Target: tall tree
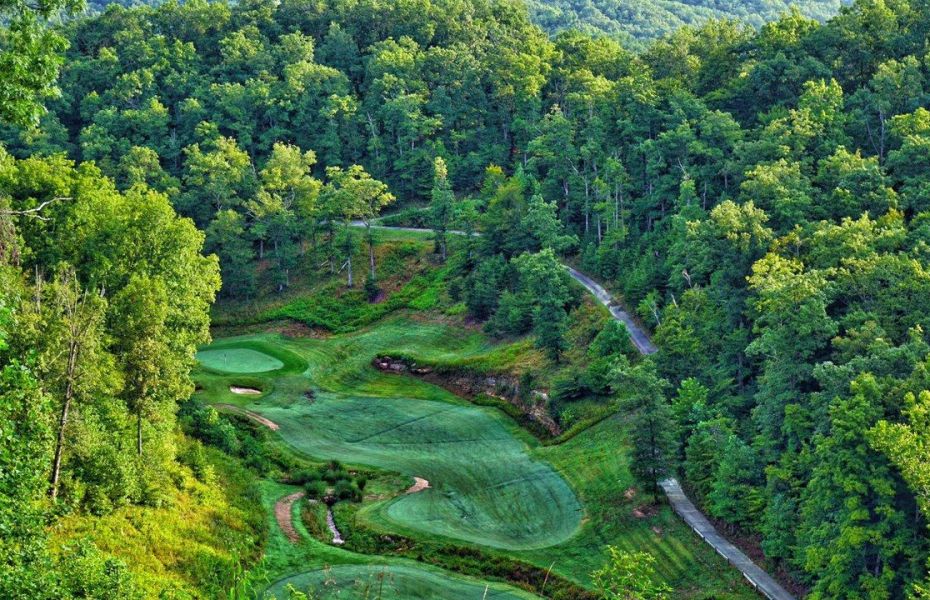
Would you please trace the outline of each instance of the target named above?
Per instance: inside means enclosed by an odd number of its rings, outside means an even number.
[[[448,170],[445,162],[442,157],[437,157],[434,162],[434,174],[430,208],[430,219],[435,235],[437,247],[444,262],[447,257],[447,238],[449,226],[454,214],[454,195],[448,177]]]
[[[630,412],[629,431],[632,448],[631,471],[640,483],[652,493],[655,502],[659,501],[659,484],[661,480],[671,475],[674,469],[675,444],[673,436],[675,427],[672,413],[664,392],[669,383],[658,377],[652,364],[648,360],[633,366],[623,357],[614,371],[614,390],[621,390],[624,409]]]

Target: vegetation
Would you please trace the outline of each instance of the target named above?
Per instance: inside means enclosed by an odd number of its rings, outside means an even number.
[[[105,539],[54,547],[54,525],[137,514],[144,520],[185,504],[188,474],[209,471],[186,436],[207,439],[263,477],[285,479],[312,454],[384,468],[431,469],[456,492],[450,497],[427,491],[359,508],[359,519],[387,536],[392,529],[425,541],[442,536],[545,569],[554,551],[569,564],[551,568],[582,587],[606,560],[603,547],[631,537],[597,507],[601,501],[574,472],[587,468],[554,450],[592,442],[583,428],[617,426],[610,450],[636,495],[676,472],[702,507],[815,598],[901,598],[927,588],[925,403],[928,381],[928,147],[927,3],[905,0],[858,0],[824,24],[794,11],[755,30],[729,20],[681,28],[636,52],[615,40],[570,30],[552,39],[532,23],[522,2],[489,0],[172,2],[71,19],[77,3],[10,1],[0,7],[0,453],[1,597],[137,597],[151,592]],[[378,352],[394,353],[456,376],[480,374],[525,393],[521,410],[552,431],[569,430],[564,444],[541,447],[498,412],[464,404],[422,382],[377,372],[368,365]],[[189,406],[196,349],[209,341],[209,308],[218,292],[224,297],[216,322],[230,328],[297,328],[305,342],[259,334],[207,348],[199,377],[202,395],[240,410],[247,402],[229,386],[257,387],[253,415],[278,419],[285,446],[227,427],[209,410]],[[562,266],[566,260],[608,284],[652,331],[660,352],[647,360],[634,354],[624,333],[594,317]],[[388,205],[423,207],[433,250],[418,232],[388,239],[375,220]],[[421,450],[377,442],[378,422],[396,442],[473,440],[468,450],[430,461]],[[519,508],[536,494],[552,494],[546,511],[505,513],[486,489],[497,482]],[[668,573],[652,551],[658,576],[680,591],[719,587]],[[188,574],[174,578],[186,589],[215,590],[217,583]],[[581,507],[606,522],[579,529]],[[331,416],[340,432],[322,432],[315,413]],[[415,440],[403,439],[405,417],[418,417]],[[435,321],[453,323],[461,334],[444,340]],[[305,370],[321,393],[311,405]],[[332,409],[337,396],[358,418]],[[455,520],[456,501],[474,520]],[[223,556],[217,572],[229,573],[234,561]],[[336,477],[348,495],[359,482]]]
[[[702,1],[676,0],[657,2],[645,0],[528,0],[527,4],[534,21],[547,31],[555,33],[570,29],[583,31],[596,37],[604,34],[624,41],[627,45],[638,46],[687,26],[699,26],[713,19],[730,19],[758,27],[775,20],[794,10],[805,16],[822,21],[834,16],[844,3],[840,0],[803,0],[799,2],[780,0],[742,0]]]
[[[579,590],[571,582],[589,585],[590,575],[607,558],[601,539],[612,539],[625,548],[647,548],[664,558],[656,576],[659,583],[690,594],[696,589],[714,591],[721,597],[746,597],[752,593],[709,548],[691,541],[693,535],[666,506],[657,511],[637,490],[623,451],[626,427],[611,419],[561,445],[542,446],[496,410],[476,407],[420,379],[380,371],[371,365],[373,357],[416,355],[433,364],[463,364],[473,358],[483,364],[507,355],[483,334],[463,332],[459,327],[400,317],[382,321],[358,332],[315,339],[259,334],[217,340],[206,352],[223,352],[238,348],[258,349],[288,366],[278,371],[260,371],[246,375],[201,368],[195,375],[201,390],[196,399],[241,406],[273,421],[279,428],[274,436],[301,460],[340,459],[339,472],[361,474],[360,464],[404,474],[387,484],[378,477],[368,479],[362,504],[339,502],[333,509],[348,550],[368,555],[363,564],[372,565],[379,555],[409,558],[473,576],[510,580],[538,593],[544,584],[554,597],[578,598]],[[317,477],[333,471],[331,463],[309,468],[292,466],[288,481],[299,486],[310,481],[310,495],[318,493]],[[316,583],[325,575],[315,569],[292,579],[283,579],[272,589],[283,590],[285,582]],[[587,519],[579,524],[578,501],[549,462],[553,463],[579,493]],[[247,383],[265,392],[261,397],[232,394],[230,387]],[[427,479],[432,488],[404,495],[414,476]],[[271,574],[275,577],[307,571],[306,563],[290,564]],[[509,458],[499,461],[482,449],[491,445]],[[467,520],[444,517],[447,511],[467,511]],[[330,540],[329,532],[317,524],[322,540]],[[533,502],[536,493],[546,494],[547,502]],[[327,564],[336,565],[357,560],[345,557]],[[265,358],[254,363],[259,370],[268,362]],[[517,343],[523,353],[536,351]],[[635,516],[640,507],[650,514]],[[330,473],[330,481],[345,476]],[[289,492],[279,491],[272,501]]]

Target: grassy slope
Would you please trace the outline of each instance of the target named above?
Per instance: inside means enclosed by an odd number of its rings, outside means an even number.
[[[222,596],[236,575],[259,559],[266,532],[261,501],[253,475],[244,469],[239,462],[215,450],[205,449],[207,460],[214,473],[200,481],[194,478],[188,469],[181,467],[176,475],[180,485],[166,505],[160,508],[128,506],[101,517],[75,514],[66,516],[56,522],[52,532],[54,546],[63,547],[77,540],[89,538],[103,551],[125,561],[148,598],[177,597],[217,598]]]
[[[632,510],[644,501],[640,497],[626,498],[625,493],[632,481],[624,458],[622,424],[613,418],[559,446],[543,447],[510,421],[502,420],[502,425],[512,436],[519,437],[536,457],[552,462],[566,476],[585,503],[585,522],[580,535],[552,547],[528,551],[512,551],[504,554],[519,557],[580,582],[587,582],[590,571],[601,564],[606,544],[651,550],[659,559],[659,568],[663,578],[677,589],[680,597],[753,597],[735,572],[731,570],[666,509],[642,520],[633,516]],[[456,403],[445,391],[413,378],[382,374],[369,366],[370,358],[380,352],[395,353],[414,352],[433,360],[469,360],[499,352],[483,335],[453,327],[399,317],[389,319],[358,333],[324,339],[291,340],[276,336],[249,337],[262,343],[278,343],[285,351],[306,356],[314,386],[345,396],[377,398],[402,397]],[[295,375],[276,379],[270,374],[250,375],[250,382],[258,384],[270,394],[248,406],[284,423],[302,389]],[[389,532],[416,533],[421,539],[431,535],[397,526],[396,519],[387,518],[381,506],[364,508],[359,514],[364,526]],[[239,375],[228,378],[203,373],[200,380],[213,399],[243,403],[249,400],[222,393],[225,385],[239,382]],[[308,452],[345,452],[341,456],[351,457],[352,446],[309,446],[302,448]],[[300,435],[299,428],[289,432],[286,427],[281,432],[295,442]],[[382,418],[374,413],[359,413],[359,420]],[[388,463],[359,454],[367,462],[384,465]],[[399,461],[397,469],[403,470],[404,461]]]

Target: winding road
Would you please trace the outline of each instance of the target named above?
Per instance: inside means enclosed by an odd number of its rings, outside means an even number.
[[[710,545],[733,566],[740,570],[754,588],[770,600],[795,600],[793,596],[738,548],[722,536],[686,495],[675,478],[664,479],[660,484],[667,496],[670,504],[679,516],[706,542]],[[648,336],[614,298],[600,285],[586,275],[569,266],[565,266],[570,275],[606,306],[614,318],[622,322],[628,330],[631,340],[641,354],[646,355],[657,353],[658,349]]]
[[[772,577],[755,563],[744,553],[720,534],[707,518],[686,495],[676,479],[670,478],[660,482],[673,509],[698,535],[732,565],[740,571],[751,585],[761,594],[770,600],[796,600],[794,596],[787,591]],[[658,349],[651,340],[649,336],[635,321],[619,302],[601,285],[585,274],[570,266],[564,265],[570,275],[574,279],[605,305],[613,317],[623,323],[628,330],[631,340],[641,354],[648,355],[656,353]],[[373,225],[373,228],[411,232],[432,232],[430,229]],[[357,221],[350,224],[355,227],[364,227],[364,223]],[[465,235],[460,231],[448,231],[454,235]]]

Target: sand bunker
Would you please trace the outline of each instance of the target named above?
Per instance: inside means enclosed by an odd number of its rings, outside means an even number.
[[[422,491],[431,487],[428,480],[418,477],[414,477],[415,483],[411,487],[407,489],[406,493],[409,494],[416,493]]]
[[[242,395],[260,395],[264,392],[258,389],[245,387],[230,386],[230,391],[235,394]]]

